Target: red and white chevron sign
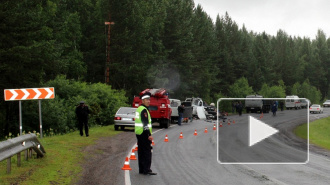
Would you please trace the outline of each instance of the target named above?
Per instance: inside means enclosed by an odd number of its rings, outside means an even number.
[[[39,88],[21,89],[5,89],[4,91],[5,101],[25,100],[47,99],[54,99],[55,96],[54,87],[48,87],[46,88]]]

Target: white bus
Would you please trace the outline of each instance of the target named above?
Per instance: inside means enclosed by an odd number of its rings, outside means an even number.
[[[285,105],[287,109],[301,109],[301,102],[298,96],[294,95],[290,95],[292,96],[286,96],[286,98]]]

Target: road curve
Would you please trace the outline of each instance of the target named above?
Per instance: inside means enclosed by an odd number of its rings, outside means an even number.
[[[138,161],[130,161],[131,171],[126,171],[126,183],[137,184],[219,184],[254,184],[329,184],[330,180],[330,163],[329,152],[315,147],[310,152],[308,164],[219,164],[217,161],[217,132],[212,129],[215,122],[209,122],[198,120],[194,120],[193,122],[185,123],[181,126],[172,126],[171,128],[159,130],[153,134],[155,144],[153,152],[152,170],[159,174],[155,176],[147,176],[138,174]],[[304,120],[299,119],[300,115],[306,113],[306,109],[301,110],[290,110],[281,112],[279,111],[277,116],[272,118],[271,114],[264,114],[263,122],[270,122],[276,128],[284,130],[283,134],[279,134],[271,142],[282,142],[281,146],[285,148],[300,151],[304,141],[296,137],[292,134],[292,130],[296,124],[301,124]],[[247,126],[240,126],[240,120],[244,120],[244,114],[242,117],[234,116],[228,117],[232,120],[237,120],[235,124],[228,125],[224,123],[223,127],[218,127],[220,133],[232,134],[243,131]],[[330,116],[330,109],[325,109],[323,114],[310,114],[310,121],[324,117]],[[239,138],[233,138],[233,145],[234,145],[241,142]],[[168,135],[169,142],[163,142],[166,134]],[[183,139],[179,139],[181,131],[183,134]],[[195,130],[197,130],[197,136],[193,135]],[[203,132],[207,127],[208,133]],[[286,124],[290,122],[295,124]],[[125,184],[124,178],[122,183]],[[258,116],[257,114],[250,114]]]

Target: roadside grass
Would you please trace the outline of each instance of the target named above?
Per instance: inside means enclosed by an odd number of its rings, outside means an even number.
[[[61,184],[71,184],[78,180],[79,180],[79,174],[82,170],[81,163],[83,162],[84,156],[82,152],[82,148],[94,144],[96,140],[101,137],[112,136],[121,132],[115,131],[113,125],[109,126],[101,127],[93,127],[89,129],[90,137],[80,136],[78,131],[63,135],[58,135],[50,137],[45,137],[39,140],[45,149],[46,155],[42,158],[35,158],[25,161],[24,156],[24,152],[21,153],[21,167],[17,167],[17,154],[11,158],[12,165],[11,166],[11,174],[6,173],[7,160],[0,162],[0,184],[13,184],[30,185]],[[95,154],[100,153],[100,151],[96,151]]]
[[[317,120],[310,123],[309,124],[309,139],[310,143],[312,143],[323,148],[330,150],[330,117],[328,117],[326,118]],[[294,133],[298,136],[302,138],[307,139],[307,124],[305,124],[298,126],[294,131]]]

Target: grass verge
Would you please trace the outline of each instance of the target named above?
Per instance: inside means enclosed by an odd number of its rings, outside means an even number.
[[[330,117],[328,117],[326,118],[317,120],[310,123],[309,124],[309,142],[326,149],[330,150]],[[307,124],[305,124],[298,126],[294,131],[294,133],[298,136],[302,138],[307,139]]]
[[[81,148],[94,144],[96,140],[101,137],[112,136],[121,133],[114,130],[114,125],[103,127],[94,127],[90,128],[90,137],[80,137],[78,130],[72,133],[43,138],[39,140],[46,150],[46,154],[43,158],[24,160],[24,152],[20,155],[22,156],[21,167],[17,167],[17,159],[16,155],[12,157],[11,174],[6,174],[6,170],[7,160],[0,162],[0,184],[11,184],[34,185],[41,184],[39,185],[52,184],[70,184],[77,180],[77,177],[82,170],[81,163],[84,158],[84,155]]]

